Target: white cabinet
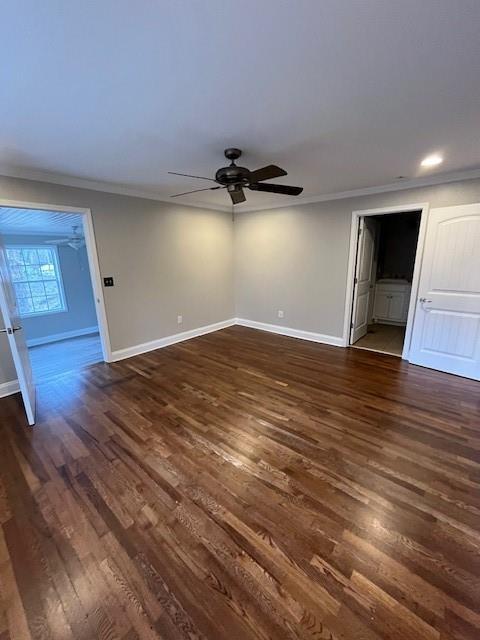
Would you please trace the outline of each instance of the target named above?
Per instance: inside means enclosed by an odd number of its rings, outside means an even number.
[[[411,285],[404,281],[389,281],[381,280],[377,282],[375,289],[375,297],[373,317],[374,321],[398,324],[406,324],[410,297]]]
[[[408,313],[408,300],[404,292],[394,292],[390,294],[389,302],[388,315],[388,319],[398,322],[406,322]]]

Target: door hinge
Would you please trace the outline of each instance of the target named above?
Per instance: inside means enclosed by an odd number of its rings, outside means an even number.
[[[358,228],[358,236],[360,236],[362,232],[362,228],[360,225]]]
[[[357,284],[358,283],[358,279],[356,276],[354,279],[354,284]]]
[[[354,324],[352,320],[350,327],[352,330],[354,328]]]

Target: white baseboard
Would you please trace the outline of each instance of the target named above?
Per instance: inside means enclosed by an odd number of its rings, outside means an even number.
[[[39,346],[39,345],[51,343],[82,336],[93,334],[99,332],[98,326],[93,326],[82,329],[74,330],[66,332],[55,334],[50,335],[38,338],[29,339],[26,341],[28,347]]]
[[[152,341],[112,352],[112,362],[118,361],[171,345],[183,341],[226,328],[235,324],[234,318],[208,325],[191,330],[168,336]]]
[[[0,398],[2,398],[19,392],[19,387],[18,380],[13,380],[4,383],[0,383]]]
[[[112,352],[112,362],[115,362],[187,340],[235,325],[239,325],[255,329],[283,335],[313,342],[342,347],[346,346],[344,339],[340,337],[317,333],[239,318],[234,318],[208,325],[155,340]],[[19,392],[18,380],[0,383],[0,398]],[[95,332],[90,329],[79,335]]]
[[[345,347],[345,342],[343,337],[334,336],[307,331],[271,324],[240,318],[235,318],[235,324],[251,328],[296,338],[314,342],[336,346]]]
[[[383,324],[395,326],[402,326],[406,327],[407,323],[405,322],[399,322],[391,320],[378,319],[374,319],[368,324]]]

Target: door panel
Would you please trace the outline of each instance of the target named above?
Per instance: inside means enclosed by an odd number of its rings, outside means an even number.
[[[367,333],[368,323],[369,300],[372,293],[372,267],[374,258],[375,248],[376,222],[371,219],[362,217],[360,220],[359,230],[360,234],[358,241],[356,270],[352,318],[352,324],[350,341],[351,345]]]
[[[387,293],[377,291],[375,295],[374,315],[375,319],[388,319],[389,313],[389,299]]]
[[[28,422],[32,426],[35,422],[35,407],[36,395],[27,347],[17,307],[16,300],[5,255],[4,247],[0,241],[0,311],[3,316],[5,331],[8,337],[10,347],[27,416]]]
[[[470,315],[464,315],[446,311],[439,312],[432,309],[426,316],[423,328],[423,350],[431,354],[453,355],[459,358],[474,359],[479,336],[480,320]]]
[[[404,309],[405,305],[405,293],[396,293],[394,292],[389,294],[389,308],[388,317],[390,320],[400,322],[405,321],[405,313]]]
[[[419,296],[413,329],[410,359],[413,363],[480,380],[480,204],[434,209],[430,211],[426,234],[424,256],[419,287]]]
[[[363,293],[358,297],[356,315],[357,322],[361,331],[368,323],[368,304],[369,296],[367,291],[365,294]]]

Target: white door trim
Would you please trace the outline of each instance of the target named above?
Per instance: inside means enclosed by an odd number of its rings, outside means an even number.
[[[348,263],[343,336],[343,346],[350,346],[350,328],[353,305],[353,296],[359,222],[361,217],[368,216],[374,216],[417,211],[421,211],[421,217],[412,283],[404,344],[402,358],[408,361],[414,319],[423,254],[429,208],[429,203],[424,202],[373,209],[357,210],[352,212],[349,256]]]
[[[102,285],[97,250],[92,216],[90,208],[74,207],[70,206],[33,202],[18,201],[0,198],[0,207],[8,207],[32,210],[33,214],[37,210],[43,211],[47,210],[78,214],[82,215],[83,226],[91,280],[96,305],[95,305],[104,361],[111,362],[112,358],[111,344],[110,339]]]

